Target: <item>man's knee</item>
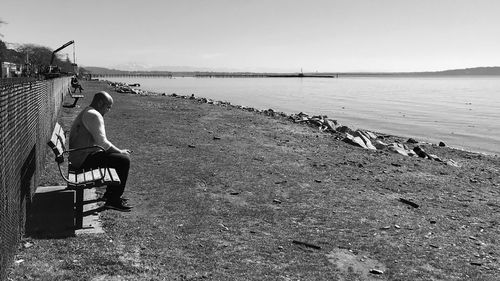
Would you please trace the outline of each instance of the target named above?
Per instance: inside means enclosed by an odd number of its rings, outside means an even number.
[[[110,165],[111,166],[115,166],[118,168],[126,169],[128,170],[130,166],[130,158],[128,155],[124,154],[117,153],[113,153],[108,156],[108,162]]]

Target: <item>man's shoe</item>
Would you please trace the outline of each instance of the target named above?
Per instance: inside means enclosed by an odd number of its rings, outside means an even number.
[[[132,207],[123,204],[125,203],[121,200],[117,201],[106,201],[106,203],[104,205],[105,208],[112,209],[119,211],[126,212],[130,212]]]
[[[105,193],[104,193],[101,198],[100,198],[97,200],[104,201],[108,201],[108,199],[110,199],[108,195]],[[125,197],[121,197],[120,200],[121,201],[124,203],[126,203],[129,199]]]

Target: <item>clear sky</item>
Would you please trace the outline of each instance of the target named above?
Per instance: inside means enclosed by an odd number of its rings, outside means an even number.
[[[175,0],[83,0],[0,0],[0,17],[6,24],[0,25],[1,40],[11,43],[34,43],[55,49],[71,40],[75,40],[77,63],[83,66],[115,67],[132,63],[153,66],[184,66],[222,68],[252,71],[315,71],[341,72],[364,71],[416,71],[439,70],[485,66],[500,66],[500,1],[496,0]],[[69,47],[60,52],[73,58],[73,47]]]

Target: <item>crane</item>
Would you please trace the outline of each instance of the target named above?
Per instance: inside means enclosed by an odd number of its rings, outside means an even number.
[[[52,52],[52,56],[51,58],[50,65],[52,65],[55,58],[56,53],[67,47],[72,44],[74,44],[74,42],[75,41],[71,40]]]
[[[50,63],[45,74],[46,78],[52,78],[59,77],[60,75],[60,68],[57,66],[53,65],[54,60],[56,56],[56,53],[69,46],[73,44],[74,44],[74,40],[71,40],[66,43],[52,52]]]

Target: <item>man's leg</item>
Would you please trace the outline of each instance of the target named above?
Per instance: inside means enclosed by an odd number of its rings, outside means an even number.
[[[120,185],[108,185],[106,191],[106,195],[107,199],[112,200],[119,200],[124,192],[128,176],[130,165],[130,158],[126,155],[119,153],[112,153],[106,155],[106,161],[105,163],[107,167],[111,167],[115,169],[120,179]]]
[[[120,185],[107,185],[105,196],[107,200],[114,201],[119,201],[124,192],[128,176],[130,165],[130,159],[127,155],[119,153],[112,153],[98,152],[88,156],[82,166],[82,168],[86,169],[100,167],[108,167],[115,168],[120,179]]]

